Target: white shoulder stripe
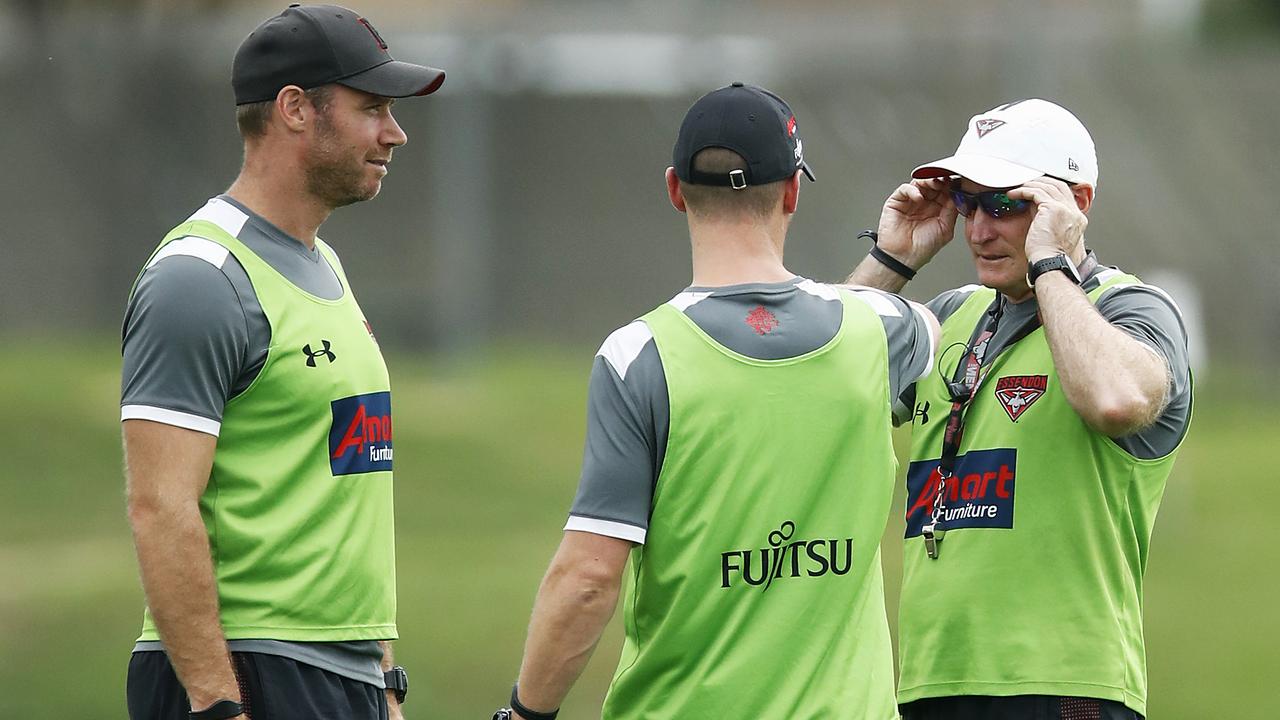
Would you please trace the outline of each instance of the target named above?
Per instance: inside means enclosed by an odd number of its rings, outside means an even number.
[[[1174,298],[1168,292],[1157,286],[1141,283],[1140,286],[1153,292],[1165,298],[1171,305],[1180,318],[1184,315],[1180,307]]]
[[[570,515],[564,529],[565,531],[573,530],[626,540],[639,544],[643,544],[647,534],[646,529],[618,522]]]
[[[145,268],[150,268],[163,259],[175,256],[189,256],[201,259],[220,269],[222,268],[228,256],[229,252],[226,248],[208,239],[196,237],[186,237],[171,241],[155,254]]]
[[[853,295],[867,304],[881,316],[890,317],[902,317],[902,314],[898,307],[887,297],[878,291],[872,290],[852,290]]]
[[[123,405],[121,409],[121,421],[133,419],[147,420],[200,432],[217,437],[220,431],[220,422],[192,414],[156,407],[140,405]]]
[[[795,285],[798,289],[807,293],[826,300],[835,301],[839,301],[839,293],[834,287],[806,279]]]
[[[613,368],[624,381],[630,366],[638,356],[643,348],[653,337],[652,333],[646,324],[641,320],[636,320],[628,325],[616,330],[608,336],[596,354],[604,358]]]
[[[218,198],[212,198],[199,210],[190,217],[188,221],[201,220],[210,222],[234,237],[238,237],[241,230],[248,219],[248,215],[233,205]]]
[[[709,297],[713,293],[709,292],[682,292],[671,299],[668,303],[683,312],[693,305]]]
[[[1105,283],[1112,278],[1122,274],[1120,270],[1113,268],[1105,268],[1096,273],[1095,277],[1099,284]]]

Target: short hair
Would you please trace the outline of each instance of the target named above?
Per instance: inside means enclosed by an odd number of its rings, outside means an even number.
[[[688,211],[692,214],[705,217],[731,215],[749,215],[762,219],[771,216],[781,203],[783,180],[737,189],[727,186],[696,185],[682,181],[680,186]],[[726,175],[734,170],[747,170],[747,163],[741,155],[727,148],[711,147],[702,150],[694,155],[692,164],[695,171],[721,175]]]
[[[236,107],[236,121],[242,139],[258,138],[265,135],[275,100],[275,98],[263,101],[243,104]],[[332,85],[323,85],[303,91],[305,95],[321,114],[327,113],[332,97]]]

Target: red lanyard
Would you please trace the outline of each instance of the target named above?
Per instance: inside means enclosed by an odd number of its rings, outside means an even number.
[[[963,376],[961,380],[949,383],[947,387],[952,400],[952,405],[944,431],[941,455],[939,463],[939,481],[930,519],[921,529],[928,555],[932,559],[937,559],[939,555],[938,545],[946,531],[937,526],[945,514],[945,496],[947,488],[947,481],[953,477],[954,465],[959,452],[964,428],[964,416],[967,408],[976,394],[980,381],[981,370],[989,344],[996,331],[1003,312],[1004,304],[1003,298],[998,296],[995,302],[995,307],[987,312],[988,320],[985,328],[974,341],[962,362]]]

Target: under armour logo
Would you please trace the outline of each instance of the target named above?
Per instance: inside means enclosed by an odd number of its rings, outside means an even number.
[[[326,339],[321,340],[322,349],[318,351],[313,351],[310,344],[304,345],[303,352],[307,355],[307,359],[306,363],[308,367],[316,367],[316,359],[319,357],[326,357],[329,363],[333,363],[336,359],[336,355],[331,350],[331,342]]]
[[[914,416],[920,418],[920,425],[928,424],[929,420],[928,412],[930,408],[930,404],[927,400],[922,403],[917,403],[914,413]]]

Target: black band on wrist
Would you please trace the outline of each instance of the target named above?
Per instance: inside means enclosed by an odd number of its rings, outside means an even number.
[[[539,712],[531,710],[518,701],[518,683],[512,686],[513,687],[510,699],[510,704],[512,709],[527,720],[555,720],[558,714],[559,708],[553,710],[548,712]]]
[[[408,685],[407,674],[403,667],[397,665],[390,670],[384,672],[384,684],[387,690],[392,691],[396,699],[397,703],[402,705],[406,702]]]
[[[205,709],[198,711],[192,710],[189,714],[190,720],[225,720],[236,717],[243,714],[244,710],[240,703],[227,699],[222,699]]]
[[[918,272],[877,247],[878,235],[875,231],[866,230],[858,234],[857,238],[870,238],[873,244],[870,251],[872,257],[892,271],[908,280],[912,280]]]

